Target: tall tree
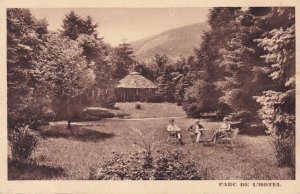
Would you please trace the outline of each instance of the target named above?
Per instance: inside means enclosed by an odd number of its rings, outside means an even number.
[[[234,28],[228,25],[238,17],[237,13],[241,8],[223,8],[214,8],[210,10],[208,21],[212,29],[204,33],[202,42],[199,48],[195,50],[196,60],[189,72],[189,76],[193,78],[194,81],[192,85],[186,92],[183,103],[183,108],[189,116],[197,117],[204,113],[210,112],[214,112],[221,109],[222,114],[228,113],[228,106],[221,105],[219,101],[221,94],[220,90],[218,87],[218,82],[220,78],[224,77],[224,69],[220,65],[220,48],[223,48],[230,37],[226,35],[231,33]]]
[[[121,79],[125,77],[130,71],[131,70],[133,70],[135,63],[135,58],[134,53],[131,47],[130,48],[130,44],[123,42],[125,43],[119,44],[119,46],[115,49],[114,56],[114,61],[115,70],[114,77],[117,79]]]
[[[95,24],[90,16],[84,19],[72,11],[64,17],[61,34],[68,37],[73,40],[76,40],[83,49],[83,54],[86,58],[88,64],[93,64],[95,76],[96,76],[95,81],[96,80],[95,84],[90,86],[89,90],[82,96],[83,101],[87,104],[94,103],[96,102],[103,106],[113,106],[113,91],[112,89],[115,82],[113,78],[113,69],[112,58],[110,53],[110,49],[108,45],[104,43],[103,39],[98,37],[98,26],[96,22]]]
[[[46,48],[43,53],[40,59],[39,64],[40,69],[43,70],[43,78],[47,81],[49,89],[53,102],[55,106],[56,112],[60,118],[66,118],[68,121],[68,128],[71,129],[72,113],[76,112],[76,107],[79,106],[78,99],[90,86],[94,84],[94,76],[93,69],[87,62],[85,58],[82,54],[83,50],[77,42],[73,40],[67,38],[54,33],[49,35],[48,40],[46,44]]]
[[[172,74],[172,80],[175,87],[175,100],[178,105],[181,105],[184,99],[184,95],[192,84],[192,78],[189,73],[191,66],[195,65],[194,64],[194,58],[195,57],[191,56],[187,59],[183,57],[174,64],[176,70]]]
[[[28,9],[8,9],[7,12],[7,76],[8,98],[8,121],[9,127],[13,127],[22,123],[27,122],[33,117],[34,113],[32,105],[34,101],[33,96],[38,95],[37,88],[37,77],[39,76],[34,73],[36,69],[36,62],[45,42],[45,35],[48,34],[46,21],[42,20],[38,20],[32,16]],[[44,108],[40,105],[37,110],[41,110]]]
[[[273,8],[260,22],[266,24],[262,26],[267,31],[256,40],[258,42],[258,46],[263,48],[266,52],[261,56],[265,63],[264,73],[272,79],[274,86],[263,92],[263,94],[255,97],[256,101],[261,105],[261,109],[258,111],[259,115],[271,136],[274,137],[274,142],[277,160],[280,166],[290,166],[295,167],[295,92],[295,39],[295,8]]]
[[[267,14],[262,9],[258,10],[242,10],[239,8],[215,8],[210,11],[209,22],[211,26],[211,30],[204,34],[202,45],[199,50],[196,50],[197,62],[192,73],[201,80],[197,87],[201,87],[200,92],[209,91],[209,96],[203,96],[195,99],[202,99],[201,102],[213,98],[215,102],[215,107],[210,106],[212,112],[219,108],[223,115],[233,111],[235,118],[244,119],[244,122],[253,120],[259,107],[252,97],[269,87],[270,80],[259,72],[265,67],[260,57],[262,50],[257,45],[254,40],[262,34],[263,30],[258,22],[262,14]],[[191,109],[196,110],[209,110],[205,107],[199,106],[201,104],[207,107],[209,103],[202,103],[195,103],[195,108],[189,105],[187,110]],[[187,101],[193,102],[195,100],[189,100],[189,95],[187,95]]]
[[[166,56],[168,55],[162,54],[163,55],[157,54],[156,54],[152,60],[154,62],[157,67],[158,74],[162,73],[163,72],[165,67],[170,63],[170,59]]]
[[[165,66],[160,77],[158,79],[158,93],[161,97],[163,102],[174,102],[174,97],[175,93],[174,91],[174,87],[171,74],[172,72],[171,66],[169,65],[170,66]]]
[[[97,23],[93,23],[92,18],[89,16],[85,19],[79,16],[73,11],[69,12],[71,13],[66,14],[64,19],[63,21],[62,30],[60,30],[60,33],[64,36],[68,37],[72,40],[78,40],[80,44],[83,49],[83,54],[87,59],[89,63],[90,63],[95,60],[100,54],[100,56],[107,55],[107,49],[105,44],[102,39],[103,38],[98,38],[98,34],[97,29],[98,29],[98,25]]]
[[[97,39],[98,35],[97,33],[97,29],[98,25],[97,24],[93,24],[92,19],[89,15],[86,19],[86,20],[77,15],[74,11],[69,12],[71,13],[66,14],[64,19],[63,22],[62,29],[61,31],[62,35],[66,36],[73,40],[75,40],[82,34],[92,35],[93,37]]]
[[[157,80],[158,90],[157,94],[158,93],[162,100],[162,101],[169,102],[174,102],[175,92],[174,83],[172,79],[173,79],[173,76],[171,75],[174,71],[174,68],[170,60],[167,56],[163,54],[163,55],[156,54],[153,60],[154,63],[155,61],[155,65],[157,68],[157,72],[158,76]]]

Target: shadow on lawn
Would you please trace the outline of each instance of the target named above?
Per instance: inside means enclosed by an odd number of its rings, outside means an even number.
[[[44,165],[40,165],[36,163],[32,162],[28,163],[21,163],[23,162],[9,160],[8,163],[8,180],[43,180],[54,179],[65,175],[65,170],[61,167],[53,167]]]
[[[109,138],[111,138],[116,135],[113,133],[106,133],[93,130],[85,128],[75,128],[73,127],[72,131],[65,128],[57,127],[59,128],[54,128],[40,131],[40,135],[44,138],[64,138],[76,140],[81,141],[91,141],[95,142],[103,140]]]

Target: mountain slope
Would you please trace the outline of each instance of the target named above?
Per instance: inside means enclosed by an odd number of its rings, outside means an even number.
[[[142,61],[146,61],[150,59],[157,53],[161,54],[165,54],[172,59],[176,59],[180,57],[180,55],[185,56],[189,56],[194,54],[194,48],[198,48],[202,40],[203,33],[209,29],[209,25],[206,23],[199,23],[195,24],[172,29],[150,37],[137,41],[130,43],[136,55],[136,59]]]

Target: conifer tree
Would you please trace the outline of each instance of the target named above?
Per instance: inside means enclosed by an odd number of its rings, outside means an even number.
[[[134,53],[131,47],[130,48],[130,44],[123,42],[125,43],[119,44],[119,45],[115,50],[114,57],[113,61],[115,70],[114,73],[114,77],[117,79],[121,79],[125,77],[131,70],[133,70],[135,63],[135,58]]]

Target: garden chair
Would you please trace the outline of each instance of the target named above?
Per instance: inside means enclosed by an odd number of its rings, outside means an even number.
[[[239,128],[235,127],[234,128],[232,127],[236,125],[231,125],[231,130],[227,132],[225,132],[223,136],[219,137],[216,136],[216,137],[212,139],[213,143],[213,144],[220,143],[226,143],[228,147],[230,144],[230,147],[234,147],[234,146],[238,132],[239,132]]]
[[[236,140],[239,130],[239,128],[233,128],[235,129],[231,129],[231,131],[226,134],[226,139],[227,145],[230,145],[231,147],[235,147],[234,146],[236,142]]]
[[[167,144],[169,142],[174,143],[178,143],[179,141],[178,137],[177,139],[177,134],[175,133],[168,132],[168,137],[166,141]]]
[[[226,141],[227,136],[225,135],[221,135],[223,136],[217,136],[212,140],[213,142],[213,144],[220,143],[225,143]]]

